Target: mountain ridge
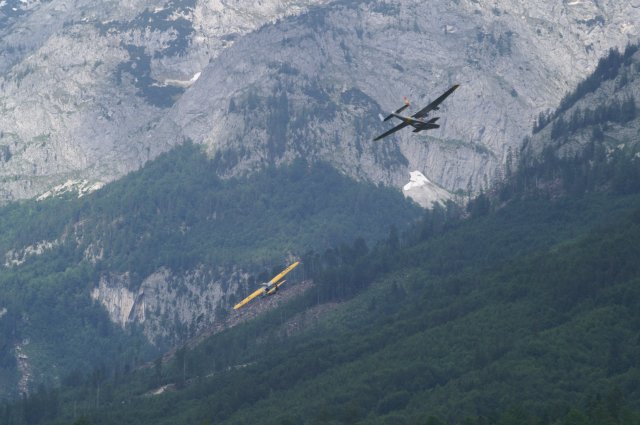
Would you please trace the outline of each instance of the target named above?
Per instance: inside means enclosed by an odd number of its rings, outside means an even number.
[[[598,57],[610,47],[621,47],[639,35],[636,3],[613,2],[548,4],[544,2],[521,4],[514,1],[438,3],[427,9],[410,0],[398,4],[307,1],[237,3],[224,1],[208,4],[189,0],[153,3],[124,2],[122,7],[106,8],[79,2],[72,7],[64,0],[33,4],[29,12],[10,18],[3,29],[4,74],[0,82],[0,108],[2,197],[6,201],[38,195],[68,180],[112,181],[188,138],[208,146],[211,155],[222,154],[240,159],[229,170],[236,175],[301,156],[329,161],[351,176],[401,188],[410,171],[419,171],[446,190],[476,193],[492,185],[496,171],[503,168],[509,146],[515,149],[529,130],[531,116],[556,105],[562,95],[594,67]],[[393,109],[404,94],[421,104],[453,82],[462,83],[462,89],[444,105],[443,129],[426,138],[403,134],[379,144],[370,143],[369,137],[382,127],[373,119],[381,109]],[[200,71],[200,77],[188,88],[165,84],[168,80],[189,81]],[[300,17],[269,21],[301,13]],[[40,21],[39,31],[28,30]],[[262,110],[251,109],[257,100]],[[352,22],[365,23],[354,29]]]

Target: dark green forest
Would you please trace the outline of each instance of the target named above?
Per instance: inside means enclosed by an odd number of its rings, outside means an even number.
[[[299,297],[236,326],[139,367],[124,368],[112,364],[68,373],[59,385],[44,385],[27,397],[0,405],[0,422],[10,425],[115,424],[423,424],[640,425],[640,165],[634,151],[608,151],[603,145],[609,119],[606,114],[562,130],[570,133],[595,125],[605,133],[602,139],[596,132],[585,150],[571,157],[557,157],[554,149],[545,149],[540,157],[520,158],[496,189],[481,194],[464,208],[452,205],[427,211],[409,227],[400,226],[416,217],[409,207],[402,221],[388,209],[368,225],[378,233],[368,233],[352,221],[341,234],[316,242],[314,238],[347,219],[353,208],[375,205],[377,197],[369,201],[370,184],[360,197],[352,192],[348,201],[316,212],[323,220],[306,220],[296,228],[304,275],[313,278],[314,286]],[[111,195],[68,211],[76,217],[99,217],[85,234],[107,235],[113,225],[139,231],[132,239],[115,232],[103,266],[143,274],[165,262],[164,250],[182,251],[171,267],[184,269],[200,262],[267,257],[272,248],[290,244],[291,217],[304,217],[305,207],[286,206],[307,172],[326,166],[297,162],[283,169],[267,169],[252,181],[259,188],[224,192],[235,181],[188,179],[164,200],[140,199],[157,179],[157,193],[167,194],[165,185],[176,181],[171,160],[161,168],[140,170],[152,178],[114,183]],[[246,236],[225,228],[209,234],[217,240],[183,237],[184,229],[206,229],[209,221],[196,212],[244,218],[245,197],[273,214],[263,223],[258,216]],[[555,126],[568,108],[606,79],[619,78],[620,63],[631,60],[633,53],[613,54],[542,125]],[[216,185],[222,204],[208,197],[203,205],[189,195],[191,184],[200,189],[204,184]],[[341,176],[335,173],[319,192],[303,201],[317,206],[317,197],[337,195]],[[284,190],[260,199],[263,179],[266,188],[276,184]],[[142,237],[163,224],[157,213],[173,226],[155,236]],[[250,233],[264,226],[271,230],[261,239]],[[172,155],[193,155],[194,147],[189,145]],[[189,207],[173,212],[176,198]],[[215,161],[203,160],[203,171],[215,166]],[[5,234],[4,245],[22,236]],[[241,249],[249,240],[254,242],[248,255]],[[19,207],[8,207],[12,215],[20,217]],[[76,249],[54,251],[78,256]],[[631,118],[616,122],[625,126]],[[350,182],[343,190],[355,190]],[[59,231],[67,226],[61,218]]]
[[[0,214],[0,228],[7,228],[0,239],[0,250],[30,245],[42,240],[51,240],[73,231],[80,242],[69,248],[81,253],[91,244],[99,242],[105,253],[97,266],[112,271],[128,271],[144,277],[162,265],[182,271],[202,262],[219,265],[261,264],[270,262],[287,251],[298,252],[313,248],[325,248],[362,237],[371,242],[386,236],[391,225],[404,228],[419,217],[421,209],[393,189],[357,182],[339,173],[329,165],[322,163],[309,164],[302,159],[284,167],[266,169],[247,178],[220,179],[217,161],[208,159],[199,146],[187,143],[156,159],[140,170],[108,186],[94,195],[77,199],[56,199],[45,202],[32,201],[6,207]]]
[[[46,390],[4,410],[7,423],[85,423],[96,424],[257,423],[365,423],[398,424],[429,423],[638,424],[640,403],[640,309],[640,196],[597,193],[576,198],[515,200],[497,211],[463,221],[454,218],[461,212],[441,209],[427,215],[409,238],[392,233],[383,241],[363,251],[362,241],[302,258],[308,273],[312,274],[317,286],[304,296],[253,321],[218,334],[193,349],[179,349],[171,359],[159,359],[151,366],[114,379],[112,374],[78,376],[72,384],[57,390]],[[20,412],[30,411],[28,402],[38,411],[56,413],[59,419],[26,421]],[[304,323],[300,330],[289,335],[284,331],[290,321]],[[154,396],[151,391],[168,384],[173,391]]]
[[[633,94],[640,83],[640,67],[639,44],[627,45],[623,53],[613,49],[599,63],[594,73],[578,85],[576,89],[564,97],[558,109],[552,113],[542,114],[534,126],[534,134],[546,127],[550,128],[550,140],[544,140],[540,156],[531,155],[527,149],[533,140],[529,137],[525,138],[522,152],[509,152],[504,174],[506,178],[492,189],[493,193],[483,194],[471,204],[475,213],[486,213],[490,208],[514,197],[552,197],[568,195],[576,197],[595,192],[610,192],[622,195],[640,191],[640,142],[636,137],[632,139],[612,137],[611,131],[614,126],[636,129],[640,123],[638,119],[640,115]],[[607,99],[602,103],[570,109],[584,97],[597,91],[605,81],[613,81],[617,98]],[[568,140],[579,134],[582,146],[560,153]]]
[[[200,147],[188,143],[160,157],[143,168],[93,194],[78,199],[71,196],[43,201],[30,201],[9,205],[0,210],[0,250],[1,254],[45,241],[55,241],[54,245],[40,255],[25,256],[19,266],[4,266],[0,272],[0,307],[8,311],[0,320],[0,400],[17,381],[15,345],[27,340],[24,349],[32,364],[34,382],[56,387],[69,372],[79,370],[96,372],[106,367],[114,375],[124,374],[157,352],[135,328],[124,332],[110,321],[103,309],[91,300],[90,293],[103,273],[130,273],[132,290],[147,276],[163,266],[179,273],[197,267],[210,268],[239,266],[257,275],[279,264],[290,253],[299,255],[311,249],[323,249],[363,237],[367,244],[387,236],[391,225],[402,230],[419,218],[421,209],[394,190],[367,183],[358,183],[323,163],[309,164],[301,160],[280,168],[270,168],[246,178],[221,179],[217,176],[218,164],[203,153]]]
[[[105,368],[99,373],[77,373],[58,388],[44,388],[19,402],[4,405],[2,417],[7,424],[275,424],[625,424],[640,424],[640,262],[640,190],[634,173],[625,177],[624,191],[613,180],[559,196],[551,191],[512,183],[506,198],[501,187],[470,204],[465,211],[452,205],[428,211],[406,232],[392,227],[384,239],[374,244],[358,238],[325,250],[308,250],[303,256],[304,274],[313,277],[315,286],[304,295],[255,319],[209,338],[194,348],[180,348],[175,354],[124,374]],[[543,157],[514,172],[511,181],[524,181],[523,173],[534,173],[542,178],[557,166]],[[618,163],[612,158],[599,164],[604,175],[614,176]],[[164,394],[153,395],[160,387],[168,389]],[[592,170],[577,162],[575,168]]]

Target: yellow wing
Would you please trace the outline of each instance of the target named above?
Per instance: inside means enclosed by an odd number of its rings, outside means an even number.
[[[236,310],[243,307],[245,305],[255,298],[261,295],[265,292],[265,288],[260,288],[247,297],[243,300],[234,306],[235,311]]]
[[[241,308],[255,298],[265,293],[266,293],[268,287],[270,292],[274,288],[270,288],[273,284],[280,281],[285,275],[298,266],[300,262],[296,261],[285,269],[280,273],[273,278],[267,283],[266,288],[261,288],[257,290],[239,303],[234,306],[234,310]],[[283,282],[281,282],[276,286],[280,286]]]
[[[277,282],[278,282],[287,274],[297,266],[298,266],[300,262],[296,261],[285,269],[280,273],[270,280],[268,283],[269,286]]]

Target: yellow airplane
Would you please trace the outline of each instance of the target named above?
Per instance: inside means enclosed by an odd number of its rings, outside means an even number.
[[[297,266],[298,266],[300,262],[296,261],[266,283],[261,283],[262,287],[254,292],[243,300],[234,306],[235,311],[236,310],[241,308],[255,298],[259,296],[266,296],[275,294],[280,286],[286,282],[286,280],[279,280],[283,278],[283,277]]]

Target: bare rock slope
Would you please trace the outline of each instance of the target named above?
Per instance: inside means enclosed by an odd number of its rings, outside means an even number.
[[[209,61],[243,35],[283,16],[302,12],[308,6],[325,0],[240,1],[234,0],[116,1],[102,2],[55,0],[49,2],[4,0],[0,5],[0,199],[5,201],[34,196],[69,180],[110,181],[134,169],[171,146],[163,140],[150,141],[145,136],[151,127],[171,112],[169,108],[196,79]]]
[[[592,1],[533,2],[468,0],[423,2],[414,0],[357,2],[312,0],[266,1],[199,0],[101,2],[54,0],[49,2],[5,0],[0,8],[0,196],[4,201],[33,196],[69,180],[111,181],[187,138],[205,144],[227,164],[229,174],[247,173],[266,163],[280,163],[296,156],[327,160],[352,176],[401,187],[410,171],[420,171],[430,180],[450,191],[477,191],[498,176],[510,149],[518,148],[538,112],[555,107],[562,96],[593,69],[599,57],[612,47],[622,47],[639,36],[640,2]],[[372,136],[386,128],[375,119],[377,113],[397,107],[405,94],[418,106],[426,103],[455,82],[463,85],[442,107],[442,128],[422,136],[405,131],[380,142],[371,142]]]

